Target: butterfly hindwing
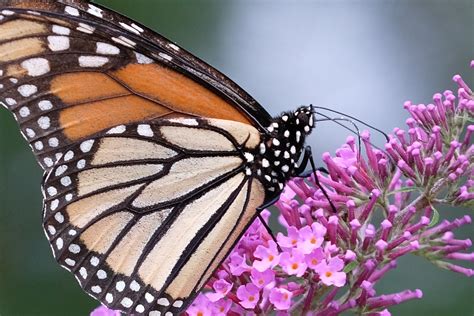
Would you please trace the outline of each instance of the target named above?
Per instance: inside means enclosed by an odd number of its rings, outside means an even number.
[[[41,166],[48,171],[69,146],[113,126],[163,117],[208,117],[232,120],[250,124],[261,130],[270,120],[268,113],[240,88],[217,71],[169,41],[146,28],[114,12],[83,1],[64,1],[3,1],[0,7],[0,101],[15,115],[23,134],[30,144]]]
[[[256,208],[264,202],[265,192],[260,182],[246,175],[245,152],[255,150],[260,141],[259,132],[252,126],[237,122],[212,119],[160,119],[144,124],[120,125],[69,148],[52,169],[44,181],[44,227],[54,254],[59,263],[74,274],[84,290],[110,307],[130,313],[173,312],[181,310],[205,283],[256,214]]]

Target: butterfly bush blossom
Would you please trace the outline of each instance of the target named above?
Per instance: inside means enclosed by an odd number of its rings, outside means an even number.
[[[474,205],[474,147],[472,141],[474,130],[474,94],[458,74],[453,79],[458,87],[457,95],[448,90],[434,95],[432,103],[427,105],[407,102],[403,105],[410,115],[406,121],[407,129],[395,128],[383,151],[372,147],[369,132],[362,132],[363,153],[358,151],[355,138],[350,136],[334,156],[324,152],[323,158],[328,174],[318,172],[317,176],[338,212],[334,213],[328,201],[316,184],[314,175],[306,179],[296,178],[288,182],[276,205],[280,227],[275,241],[258,218],[250,227],[185,313],[190,316],[275,314],[280,315],[338,315],[345,311],[350,311],[372,315],[390,315],[388,307],[422,297],[421,289],[406,290],[388,294],[376,293],[375,286],[392,269],[396,268],[398,257],[410,254],[420,255],[439,267],[470,276],[474,275],[474,270],[462,266],[462,261],[474,262],[474,253],[467,252],[472,240],[456,239],[454,231],[461,226],[471,223],[471,217],[465,215],[452,221],[441,220],[435,206],[449,205],[472,209]],[[267,222],[271,213],[266,209],[261,216]]]

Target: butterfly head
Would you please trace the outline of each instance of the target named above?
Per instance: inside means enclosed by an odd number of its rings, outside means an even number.
[[[311,133],[314,126],[314,112],[311,106],[301,106],[297,110],[289,112],[285,112],[274,118],[271,124],[267,128],[267,132],[263,138],[255,157],[252,155],[251,165],[248,170],[248,174],[252,174],[255,172],[270,192],[277,193],[281,191],[284,185],[289,178],[295,176],[295,171],[298,167],[297,163],[304,149],[306,136]]]

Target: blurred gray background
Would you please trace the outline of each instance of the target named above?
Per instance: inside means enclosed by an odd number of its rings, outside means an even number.
[[[329,107],[356,116],[389,132],[396,126],[403,127],[407,115],[401,106],[405,100],[429,104],[433,93],[456,88],[450,78],[459,72],[466,81],[474,85],[474,70],[469,70],[469,61],[474,58],[474,4],[473,0],[435,1],[295,1],[269,0],[265,1],[141,0],[102,0],[97,1],[129,16],[156,30],[216,67],[242,86],[274,115],[302,104],[313,104]],[[70,274],[56,265],[41,229],[41,173],[28,147],[21,137],[13,119],[6,110],[0,109],[0,315],[86,315],[98,304],[83,293]],[[393,315],[473,315],[474,281],[454,273],[437,269],[420,258],[405,258],[399,262],[399,268],[389,274],[377,289],[380,294],[418,288],[424,291],[424,300],[410,302],[391,309]],[[345,141],[348,132],[332,123],[321,123],[309,139],[317,158],[325,151],[332,151]],[[463,230],[458,238],[474,238],[472,226]],[[443,215],[458,216],[470,212],[465,210],[445,210]]]

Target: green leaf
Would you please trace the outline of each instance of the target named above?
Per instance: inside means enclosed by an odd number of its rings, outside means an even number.
[[[432,206],[431,206],[433,210],[433,215],[429,224],[428,227],[432,227],[438,223],[439,221],[440,216],[438,211]]]
[[[358,266],[359,262],[357,261],[353,261],[351,262],[344,267],[343,272],[348,273],[355,269]]]

